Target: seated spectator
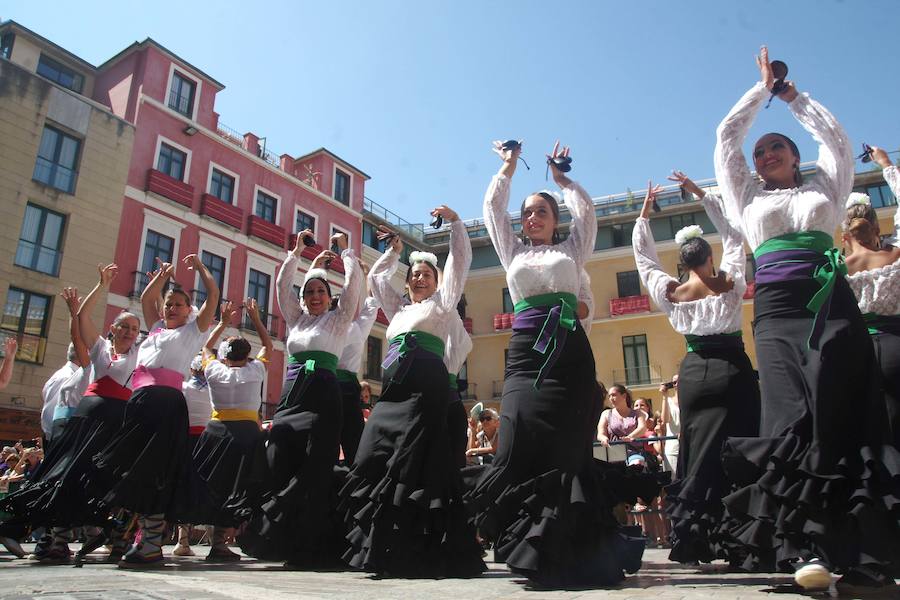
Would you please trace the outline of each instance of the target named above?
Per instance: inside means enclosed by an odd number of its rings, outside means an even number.
[[[635,410],[631,392],[624,386],[616,384],[609,389],[608,397],[613,407],[604,411],[601,415],[598,427],[598,439],[602,445],[608,445],[612,442],[619,441],[628,442],[626,464],[643,467],[648,463],[642,449],[643,444],[634,441],[644,436],[647,429],[647,416],[643,411]]]
[[[479,426],[479,430],[475,436],[476,440],[475,446],[468,449],[466,453],[466,457],[474,457],[487,465],[493,460],[493,456],[496,452],[499,440],[499,416],[497,412],[490,408],[484,408],[478,416]]]

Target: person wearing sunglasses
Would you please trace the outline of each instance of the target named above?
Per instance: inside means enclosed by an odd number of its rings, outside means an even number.
[[[876,212],[867,194],[851,193],[846,205],[846,216],[842,224],[845,259],[848,271],[847,280],[858,300],[858,305],[867,324],[875,349],[876,358],[881,369],[887,413],[895,447],[900,448],[900,246],[897,239],[900,234],[900,212],[894,213],[894,234],[883,242]],[[895,197],[900,197],[900,173],[882,148],[868,146],[870,156],[883,170],[883,175]]]
[[[716,175],[728,217],[740,227],[756,259],[754,329],[762,402],[759,438],[730,438],[723,453],[726,471],[739,489],[722,499],[732,520],[729,530],[748,553],[742,567],[753,570],[794,572],[795,583],[807,590],[829,588],[832,570],[844,572],[838,587],[876,589],[893,584],[889,566],[900,564],[900,529],[896,509],[886,500],[900,496],[900,476],[889,470],[900,464],[898,452],[889,442],[880,374],[866,326],[845,276],[846,269],[832,237],[843,217],[844,205],[853,185],[854,159],[846,131],[828,110],[787,80],[777,95],[820,146],[815,175],[806,181],[799,170],[800,154],[796,144],[781,133],[767,133],[754,144],[752,175],[742,151],[744,139],[776,81],[765,45],[756,60],[762,79],[744,94],[718,127],[715,154]]]

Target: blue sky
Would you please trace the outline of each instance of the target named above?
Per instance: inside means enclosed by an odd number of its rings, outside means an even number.
[[[825,104],[843,123],[856,147],[863,141],[893,149],[900,147],[896,35],[900,4],[894,1],[621,2],[566,0],[555,11],[550,3],[534,1],[308,1],[146,3],[81,1],[77,2],[20,2],[0,10],[0,19],[14,19],[93,63],[101,63],[135,40],[150,36],[226,85],[216,104],[223,124],[267,137],[269,149],[297,156],[323,145],[369,174],[366,195],[414,222],[423,222],[430,207],[447,202],[465,218],[480,217],[483,191],[499,164],[489,145],[492,139],[523,138],[531,171],[518,170],[512,201],[545,187],[542,158],[557,137],[572,147],[574,175],[594,197],[639,188],[679,167],[695,179],[711,178],[715,127],[742,93],[759,78],[753,58],[761,42],[769,45],[772,58],[786,59],[797,86]],[[815,145],[778,100],[758,118],[748,140],[774,129],[797,140],[804,160],[815,159]]]

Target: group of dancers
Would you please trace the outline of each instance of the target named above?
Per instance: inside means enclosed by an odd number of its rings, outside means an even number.
[[[183,261],[200,275],[208,296],[199,310],[177,287],[162,294],[175,266],[162,262],[140,299],[150,334],[138,345],[139,318],[126,312],[115,318],[105,338],[91,320],[94,305],[117,272],[114,265],[101,268],[97,286],[73,311],[79,340],[89,349],[89,381],[80,403],[58,421],[43,463],[29,484],[3,501],[12,516],[0,533],[10,537],[17,527],[47,527],[36,558],[68,560],[73,527],[94,526],[88,550],[107,540],[120,567],[159,565],[165,521],[215,525],[210,560],[240,559],[226,544],[234,529],[245,554],[302,568],[345,566],[398,577],[472,577],[486,570],[478,537],[493,542],[496,560],[541,586],[612,586],[639,569],[645,540],[613,517],[615,505],[657,495],[659,484],[639,468],[600,462],[591,456],[600,414],[594,355],[585,332],[593,304],[584,267],[593,251],[598,227],[590,195],[556,166],[569,150],[555,146],[547,162],[572,220],[567,238],[559,241],[559,196],[546,190],[527,196],[521,206],[521,235],[515,233],[507,205],[521,147],[494,143],[502,162],[484,197],[484,221],[505,273],[515,312],[504,377],[499,445],[492,464],[465,468],[467,420],[454,378],[472,347],[457,311],[473,253],[465,227],[451,207],[439,206],[431,213],[450,223],[449,253],[442,271],[432,253],[412,252],[403,295],[391,285],[404,245],[394,230],[379,228],[387,249],[368,273],[340,233],[333,238],[341,255],[326,250],[313,261],[298,297],[291,287],[308,231],[300,232],[277,277],[277,299],[286,322],[289,363],[281,397],[268,434],[259,427],[260,393],[272,344],[253,301],[244,306],[264,346],[254,358],[244,337],[218,339],[240,309],[225,303],[218,325],[210,332],[220,297],[215,281],[195,254]],[[758,58],[761,77],[719,125],[714,158],[720,194],[706,193],[677,170],[671,177],[700,198],[724,245],[719,268],[699,228],[686,228],[677,235],[685,282],[663,272],[656,253],[648,217],[659,187],[650,186],[632,237],[640,279],[688,346],[678,374],[682,435],[675,479],[667,490],[673,527],[671,560],[690,563],[725,559],[735,569],[769,572],[794,570],[797,584],[810,589],[827,586],[836,571],[845,585],[883,590],[900,570],[900,457],[898,452],[900,249],[880,243],[876,213],[864,199],[850,198],[855,163],[845,131],[827,110],[788,81],[776,94],[820,145],[816,175],[803,182],[797,145],[781,134],[765,134],[754,146],[755,179],[741,150],[747,131],[775,83],[765,47]],[[363,425],[357,377],[362,349],[380,306],[389,320],[382,396]],[[740,316],[746,283],[744,241],[757,258],[754,331],[759,379],[744,351]],[[900,177],[882,149],[872,150],[896,196],[900,194]],[[335,259],[343,262],[345,285],[337,295],[322,267]],[[847,258],[833,248],[833,233],[843,223]],[[336,467],[342,449],[347,469]]]

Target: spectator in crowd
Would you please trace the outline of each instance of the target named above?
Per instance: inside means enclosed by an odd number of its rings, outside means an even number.
[[[366,381],[364,380],[360,382],[360,401],[364,419],[367,421],[372,407],[371,396],[371,385]]]
[[[675,374],[670,382],[661,384],[659,390],[662,396],[661,425],[661,436],[680,436],[681,423],[678,396],[678,374]],[[679,449],[679,439],[661,441],[661,452],[664,470],[672,473],[676,477]]]
[[[641,527],[649,541],[655,540],[658,547],[666,546],[671,526],[669,519],[662,511],[664,504],[664,492],[661,492],[660,496],[647,504],[640,502],[633,506],[633,518],[635,523]],[[635,400],[634,409],[647,415],[646,424],[646,430],[643,436],[647,438],[659,436],[662,425],[659,413],[654,412],[651,398],[642,397]],[[656,471],[660,469],[659,457],[662,452],[661,442],[648,442],[643,445],[643,453],[647,462],[647,468],[652,471]]]
[[[481,459],[482,462],[488,464],[492,462],[493,456],[496,452],[499,441],[499,416],[497,412],[490,408],[486,408],[478,415],[478,420],[479,430],[475,436],[475,446],[468,449],[466,453],[467,457],[473,457]]]
[[[643,436],[647,428],[647,415],[642,411],[635,410],[634,403],[631,393],[625,386],[617,384],[611,387],[608,394],[608,398],[613,407],[604,411],[601,415],[598,427],[598,439],[602,445],[608,445],[612,441],[621,441],[628,442],[626,464],[646,467],[646,459],[642,451],[642,445],[633,441]]]

